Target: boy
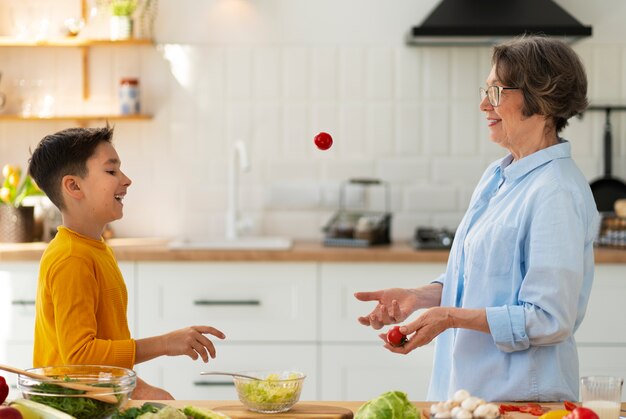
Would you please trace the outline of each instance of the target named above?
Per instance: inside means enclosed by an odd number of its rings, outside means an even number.
[[[201,357],[205,363],[215,356],[215,348],[205,333],[222,339],[226,336],[220,331],[210,326],[193,326],[159,336],[135,340],[131,338],[126,318],[127,302],[127,290],[113,253],[103,240],[102,234],[106,224],[123,217],[123,199],[132,181],[120,170],[121,162],[111,142],[113,131],[108,125],[104,128],[70,128],[43,138],[31,155],[28,171],[37,184],[61,212],[63,221],[55,237],[48,246],[41,259],[36,302],[36,314],[33,365],[37,367],[70,364],[94,364],[118,366],[132,369],[134,365],[163,355],[187,355],[195,360]],[[133,399],[173,399],[167,391],[150,385],[138,378]]]

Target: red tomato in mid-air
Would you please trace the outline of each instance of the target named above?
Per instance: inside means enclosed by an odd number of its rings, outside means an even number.
[[[389,344],[396,347],[403,346],[407,341],[406,335],[402,334],[399,329],[401,328],[398,326],[393,326],[388,332],[386,337]]]
[[[332,147],[333,141],[331,135],[325,132],[319,132],[314,138],[314,142],[318,149],[323,150],[327,150]]]

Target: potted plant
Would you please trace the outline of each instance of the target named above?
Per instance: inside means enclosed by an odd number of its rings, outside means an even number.
[[[10,165],[5,165],[2,171],[3,179],[2,186],[0,189],[0,242],[29,242],[33,240],[34,236],[34,207],[22,205],[25,198],[29,196],[44,194],[27,174],[22,180],[21,169],[18,167]]]
[[[132,37],[133,27],[132,15],[135,11],[138,5],[137,0],[110,0],[109,6],[111,15],[110,38],[114,40],[128,39]]]

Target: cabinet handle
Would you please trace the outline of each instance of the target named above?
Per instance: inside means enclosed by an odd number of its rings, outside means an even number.
[[[194,300],[194,305],[203,306],[238,306],[242,305],[253,306],[258,306],[261,304],[260,300]]]
[[[26,306],[35,305],[35,301],[33,300],[13,300],[12,303],[12,305],[17,305]]]
[[[234,386],[234,382],[230,381],[196,381],[192,384],[195,386]]]

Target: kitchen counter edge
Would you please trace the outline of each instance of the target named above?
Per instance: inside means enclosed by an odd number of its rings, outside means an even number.
[[[327,247],[318,242],[296,241],[289,250],[265,250],[259,249],[249,250],[239,249],[235,250],[215,249],[173,249],[168,246],[169,240],[154,238],[118,238],[107,241],[119,261],[191,261],[226,262],[230,261],[251,262],[346,262],[443,263],[447,262],[449,250],[416,250],[407,242],[397,242],[387,246],[376,246],[368,248]],[[38,261],[47,245],[44,241],[34,243],[0,243],[0,261]],[[595,248],[595,262],[601,264],[626,263],[626,249]]]

